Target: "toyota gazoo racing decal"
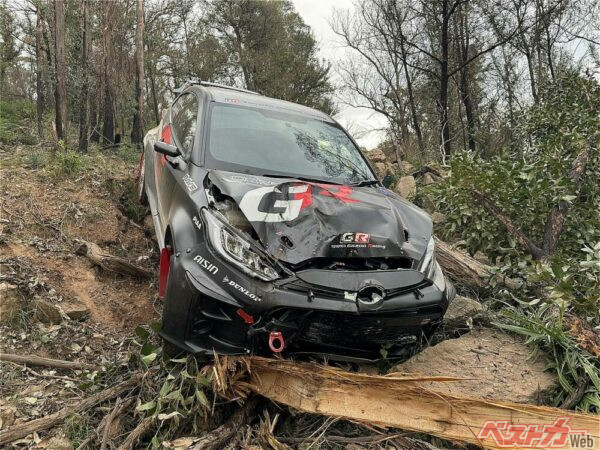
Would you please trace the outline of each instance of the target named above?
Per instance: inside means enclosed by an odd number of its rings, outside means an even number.
[[[360,201],[351,197],[353,191],[351,187],[342,185],[335,185],[316,183],[291,183],[286,185],[268,186],[250,190],[244,194],[239,204],[240,208],[250,222],[289,222],[297,218],[302,210],[312,205],[313,201],[313,195],[321,195],[327,197],[332,197],[344,203],[355,203]]]
[[[331,244],[331,249],[348,248],[365,248],[384,249],[387,247],[383,244],[373,242],[371,235],[367,233],[359,232],[348,232],[340,235],[339,241]]]

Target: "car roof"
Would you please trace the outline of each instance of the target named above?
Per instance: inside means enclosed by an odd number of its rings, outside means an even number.
[[[225,87],[200,85],[194,85],[191,89],[198,89],[199,91],[208,93],[210,100],[217,103],[232,105],[237,105],[284,112],[309,117],[320,120],[334,123],[335,121],[328,115],[315,109],[302,105],[283,100],[268,97],[248,91]]]

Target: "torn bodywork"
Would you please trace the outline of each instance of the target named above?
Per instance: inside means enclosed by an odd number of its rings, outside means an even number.
[[[190,268],[177,273],[185,274],[177,285],[182,287],[180,297],[188,296],[190,307],[185,330],[178,325],[185,319],[164,323],[169,336],[176,334],[190,351],[229,354],[278,351],[321,353],[348,358],[376,359],[383,347],[391,356],[430,334],[440,322],[454,291],[440,273],[438,281],[426,277],[437,270],[435,266],[429,273],[421,270],[431,232],[431,223],[424,213],[380,186],[356,187],[302,182],[297,180],[279,180],[211,170],[204,181],[208,205],[197,221],[209,241],[188,254],[178,256],[175,263]],[[275,273],[256,271],[273,279],[261,279],[227,265],[211,233],[232,233],[248,244],[248,250],[257,255]]]
[[[435,260],[432,222],[426,213],[381,185],[356,143],[331,117],[310,108],[228,88],[198,84],[187,85],[165,113],[158,127],[148,132],[140,165],[140,199],[149,203],[161,252],[159,293],[164,300],[162,337],[185,351],[208,354],[287,353],[322,353],[347,358],[377,359],[384,348],[389,356],[401,352],[407,346],[430,335],[440,322],[454,292]]]

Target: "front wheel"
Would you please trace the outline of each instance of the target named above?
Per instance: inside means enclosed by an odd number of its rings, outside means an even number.
[[[144,206],[148,206],[148,200],[145,188],[145,169],[144,152],[142,151],[140,158],[138,178],[138,187],[137,191],[138,199],[139,203]]]

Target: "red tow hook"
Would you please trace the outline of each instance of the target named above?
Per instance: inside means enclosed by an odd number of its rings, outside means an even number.
[[[283,350],[285,346],[285,342],[283,336],[281,332],[271,332],[269,336],[269,347],[272,352],[277,353],[281,353]]]

